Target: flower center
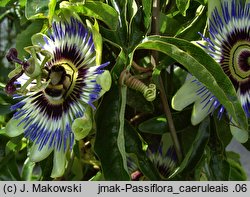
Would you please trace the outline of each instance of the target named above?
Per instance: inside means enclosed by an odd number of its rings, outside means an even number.
[[[239,41],[234,45],[230,51],[229,68],[234,78],[239,81],[245,81],[250,75],[250,43],[246,41]]]
[[[69,63],[57,63],[59,64],[54,64],[49,71],[47,81],[50,80],[50,82],[46,88],[45,91],[47,98],[51,101],[64,101],[70,93],[72,89],[74,86],[76,76],[76,72],[74,68],[74,66]]]

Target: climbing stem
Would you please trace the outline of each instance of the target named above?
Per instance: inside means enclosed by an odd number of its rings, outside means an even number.
[[[163,77],[159,77],[160,89],[160,95],[164,111],[165,114],[167,119],[168,125],[173,142],[176,152],[179,163],[180,162],[182,161],[182,153],[180,145],[176,131],[172,115],[169,104],[168,99],[166,94],[165,89],[162,78]]]

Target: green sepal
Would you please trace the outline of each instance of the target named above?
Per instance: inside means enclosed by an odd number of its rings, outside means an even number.
[[[53,168],[51,173],[51,177],[54,178],[60,177],[64,174],[67,162],[66,157],[66,153],[62,150],[58,151],[54,151]]]
[[[96,80],[97,84],[101,85],[102,88],[99,94],[100,98],[105,92],[109,91],[112,83],[112,80],[110,72],[107,70],[105,70],[102,74],[98,75]]]
[[[240,129],[240,128],[234,125],[235,121],[233,119],[232,122],[234,124],[230,124],[230,129],[233,136],[238,142],[242,143],[246,143],[248,140],[249,136],[248,131],[244,130],[245,129]]]
[[[88,135],[91,130],[93,125],[92,123],[91,108],[88,106],[86,109],[86,110],[83,117],[82,117],[75,119],[72,125],[72,131],[74,134],[76,140],[80,140],[84,138]]]

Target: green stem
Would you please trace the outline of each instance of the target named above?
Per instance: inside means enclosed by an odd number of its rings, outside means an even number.
[[[160,82],[160,93],[161,99],[163,106],[164,111],[167,118],[167,120],[170,132],[173,142],[177,156],[179,163],[182,161],[182,153],[181,148],[176,131],[172,116],[168,101],[164,86],[161,76],[159,80]]]
[[[117,142],[118,148],[121,154],[123,161],[123,165],[126,172],[128,172],[127,162],[125,146],[124,130],[125,118],[124,119],[125,114],[126,102],[127,88],[126,86],[122,86],[121,89],[121,106],[119,115],[120,125],[118,134],[117,138]]]
[[[173,142],[177,156],[179,163],[181,163],[182,159],[182,153],[180,145],[176,131],[172,116],[168,101],[167,95],[166,94],[165,89],[161,75],[159,79],[160,87],[160,95],[164,110],[167,120],[170,132]],[[160,23],[159,25],[160,18],[159,13],[160,15],[160,0],[153,0],[153,4],[152,23],[152,29],[151,33],[155,35],[159,35],[160,34],[159,29],[160,31]],[[152,53],[151,62],[155,63],[154,68],[158,63],[158,53],[157,51],[153,51]]]

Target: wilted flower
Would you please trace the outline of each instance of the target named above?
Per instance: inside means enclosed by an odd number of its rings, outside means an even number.
[[[206,43],[205,45],[200,44],[208,53],[222,68],[225,74],[229,77],[237,92],[238,97],[247,116],[250,117],[250,61],[250,33],[249,35],[250,27],[249,19],[250,13],[250,3],[237,2],[234,0],[230,1],[222,0],[220,8],[215,7],[209,18],[209,29],[210,39],[201,35]],[[186,82],[175,95],[172,100],[172,107],[177,110],[181,110],[190,104],[194,102],[193,112],[191,120],[194,125],[202,121],[208,114],[212,113],[218,108],[218,117],[220,118],[225,110],[224,106],[222,106],[220,102],[210,91],[193,76],[188,75]]]
[[[74,142],[74,135],[71,128],[73,121],[77,118],[83,117],[88,106],[94,107],[93,102],[97,100],[103,90],[102,85],[99,81],[102,81],[103,68],[109,64],[96,65],[96,57],[95,48],[92,35],[84,26],[81,22],[73,18],[69,21],[54,22],[52,26],[52,30],[47,36],[43,34],[37,34],[37,38],[41,37],[36,46],[25,48],[31,55],[30,59],[26,61],[22,61],[17,58],[17,53],[13,48],[7,56],[8,60],[15,62],[21,65],[16,69],[18,73],[11,73],[12,78],[6,88],[8,93],[15,93],[23,96],[21,101],[11,107],[12,111],[17,110],[12,118],[8,123],[6,127],[7,134],[12,137],[23,133],[26,138],[33,142],[29,156],[32,161],[37,162],[43,160],[54,150],[54,164],[51,177],[61,176],[64,171],[66,163],[66,152],[72,149]],[[105,75],[108,82],[110,88],[110,75]]]

